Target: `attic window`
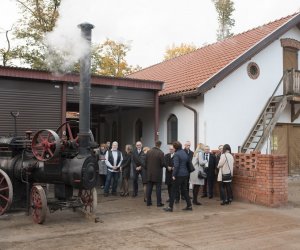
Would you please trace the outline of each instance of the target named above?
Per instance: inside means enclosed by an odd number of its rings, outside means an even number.
[[[259,67],[256,63],[252,62],[250,62],[247,67],[247,71],[248,75],[251,79],[257,79],[259,77],[260,71]]]

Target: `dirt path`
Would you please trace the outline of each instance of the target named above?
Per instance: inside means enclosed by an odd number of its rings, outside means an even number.
[[[166,213],[156,206],[146,207],[142,198],[130,198],[112,197],[104,198],[99,195],[99,203],[97,214],[102,222],[96,223],[78,213],[67,210],[48,215],[46,223],[42,225],[33,224],[30,217],[25,216],[24,213],[13,213],[0,218],[0,249],[111,249],[300,249],[300,195],[298,191],[300,187],[300,181],[291,184],[291,194],[293,198],[290,204],[284,208],[274,209],[238,202],[234,202],[228,206],[220,206],[218,199],[202,200],[203,205],[195,208],[192,212],[180,211],[186,205],[182,202],[176,206],[173,213]]]

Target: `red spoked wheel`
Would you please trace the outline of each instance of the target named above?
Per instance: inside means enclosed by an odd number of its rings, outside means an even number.
[[[13,197],[13,189],[11,181],[9,177],[4,171],[0,169],[0,215],[4,214],[10,207]]]
[[[34,136],[32,140],[32,145],[31,143],[32,151],[33,153],[36,158],[41,161],[45,161],[49,160],[58,155],[61,146],[60,139],[56,132],[52,130],[39,130]]]
[[[43,224],[44,220],[45,222],[47,211],[47,201],[44,189],[40,185],[36,185],[32,187],[31,192],[31,201],[32,217],[34,222],[38,224]]]
[[[60,125],[56,131],[57,134],[63,139],[65,138],[66,140],[75,141],[77,144],[78,142],[78,135],[75,135],[72,131],[71,127],[72,125],[77,127],[79,126],[77,121],[68,121]]]
[[[87,213],[93,213],[95,210],[97,206],[97,192],[95,188],[88,190],[80,189],[78,195],[83,205],[83,211]]]

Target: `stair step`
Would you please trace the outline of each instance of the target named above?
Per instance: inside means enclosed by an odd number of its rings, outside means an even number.
[[[248,150],[252,150],[256,148],[251,148],[253,147],[249,148],[245,148],[243,149],[247,151]]]
[[[267,107],[266,105],[263,111],[258,118],[257,122],[252,129],[242,148],[243,153],[244,152],[248,152],[256,149],[260,149],[260,148],[266,139],[267,138],[266,131],[268,131],[273,127],[277,120],[278,116],[277,117],[278,112],[282,111],[282,106],[283,108],[286,104],[286,97],[282,95],[278,96],[273,96],[271,100],[270,98]]]
[[[253,130],[253,132],[258,132],[262,131],[263,133],[263,129],[256,129],[258,130]]]
[[[259,141],[255,141],[253,142],[252,140],[251,142],[247,142],[245,146],[248,147],[252,144],[257,144],[258,142]]]
[[[252,135],[248,138],[261,138],[263,136],[261,135],[257,136],[259,135]]]

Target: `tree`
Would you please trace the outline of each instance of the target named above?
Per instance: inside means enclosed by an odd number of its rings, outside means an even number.
[[[165,52],[164,59],[164,60],[168,60],[179,56],[184,55],[196,50],[198,48],[195,45],[182,43],[178,46],[177,46],[174,44],[170,47],[167,48]]]
[[[46,69],[45,56],[47,49],[47,47],[44,42],[44,35],[48,32],[52,31],[54,27],[59,15],[58,10],[59,5],[60,7],[61,0],[16,0],[22,14],[22,18],[18,20],[16,28],[14,32],[15,38],[22,44],[17,47],[18,56],[22,63],[24,63],[30,66],[35,69]]]
[[[232,27],[235,25],[235,21],[232,17],[232,14],[234,10],[235,10],[233,1],[229,0],[212,0],[212,1],[215,5],[216,10],[218,15],[219,28],[217,32],[217,40],[219,41],[224,40],[224,39],[233,35],[234,34],[230,32]]]
[[[5,48],[0,48],[0,55],[2,63],[3,66],[7,66],[10,65],[11,60],[15,58],[16,56],[16,49],[13,49],[11,46],[11,42],[8,34],[12,31],[12,27],[10,30],[6,30],[2,33],[6,33],[5,34],[7,45]]]
[[[22,14],[22,18],[17,23],[14,33],[15,38],[20,45],[14,50],[21,63],[29,66],[34,69],[49,70],[64,73],[64,72],[79,71],[80,67],[78,61],[79,57],[72,52],[69,48],[63,48],[57,49],[54,44],[50,44],[45,38],[46,34],[53,31],[59,16],[59,8],[62,0],[16,0]],[[102,44],[93,44],[91,53],[92,57],[92,73],[96,73],[104,75],[115,76],[124,76],[141,68],[138,66],[134,67],[127,64],[125,58],[130,48],[129,44],[119,43],[108,39]]]
[[[135,67],[128,64],[125,58],[127,54],[130,50],[130,45],[125,43],[118,42],[108,39],[102,44],[96,45],[92,51],[92,72],[102,75],[109,76],[122,77],[141,69],[141,67],[137,66]]]

